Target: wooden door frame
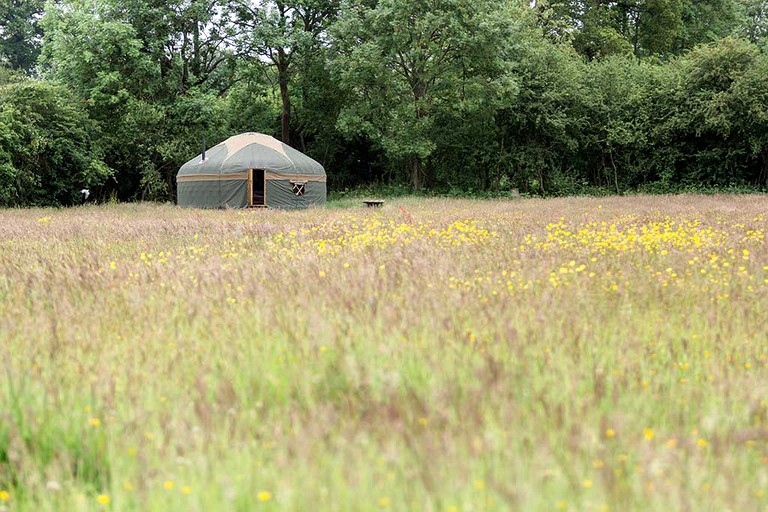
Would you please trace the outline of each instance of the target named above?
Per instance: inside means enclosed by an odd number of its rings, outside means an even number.
[[[252,168],[248,170],[248,203],[250,208],[257,207],[266,207],[266,169]],[[256,170],[262,171],[263,175],[263,198],[264,204],[258,205],[253,205],[253,175]]]

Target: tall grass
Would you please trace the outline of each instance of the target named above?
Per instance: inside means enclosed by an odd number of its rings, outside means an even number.
[[[383,209],[319,209],[302,212],[185,210],[165,206],[133,205],[0,212],[0,508],[13,511],[78,510],[382,510],[469,511],[500,510],[764,510],[768,504],[768,258],[765,196],[626,197],[622,198],[493,201],[390,199]]]

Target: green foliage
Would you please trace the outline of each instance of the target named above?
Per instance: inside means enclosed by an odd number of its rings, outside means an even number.
[[[627,56],[632,53],[632,46],[626,38],[616,31],[614,28],[590,24],[580,31],[574,42],[575,49],[590,59],[598,59],[618,55]]]
[[[740,13],[746,9],[738,4],[753,0],[627,0],[619,2],[596,0],[579,1],[565,0],[535,1],[538,13],[538,22],[548,35],[558,41],[573,41],[574,48],[591,60],[630,53],[638,57],[663,56],[672,53],[678,54],[699,44],[710,42],[729,35],[738,30],[740,25],[748,25],[746,16]],[[751,12],[755,12],[755,7],[751,5]]]
[[[31,72],[35,65],[39,51],[41,31],[38,22],[43,10],[44,0],[6,0],[0,4],[0,65],[7,65],[12,69],[27,72]]]
[[[643,16],[640,20],[636,38],[635,53],[640,54],[641,50],[647,54],[654,55],[663,55],[672,50],[684,26],[682,18],[683,0],[647,0],[643,5]]]
[[[739,26],[738,34],[744,36],[754,43],[765,45],[768,34],[768,4],[763,0],[738,0]]]
[[[50,76],[64,82],[77,92],[87,106],[90,117],[96,121],[107,163],[116,170],[114,186],[121,198],[166,198],[173,189],[173,178],[179,166],[197,152],[203,135],[209,140],[221,140],[226,131],[225,101],[218,95],[229,86],[228,55],[216,49],[219,36],[211,36],[201,41],[198,37],[203,25],[215,31],[218,21],[215,15],[218,2],[207,2],[208,11],[198,2],[177,5],[136,0],[128,3],[113,1],[72,0],[68,6],[50,7],[43,21],[47,35],[42,60]]]
[[[76,108],[72,144],[79,148],[83,139],[96,156],[73,160],[74,175],[95,187],[95,198],[172,200],[176,170],[199,151],[202,137],[212,145],[238,132],[259,131],[277,136],[321,162],[328,169],[330,190],[361,186],[402,187],[434,193],[505,194],[517,189],[524,194],[559,195],[601,191],[670,190],[693,187],[764,187],[766,182],[766,3],[753,0],[629,0],[620,2],[556,0],[521,1],[417,0],[173,0],[66,0],[47,3],[43,18],[39,0],[19,0],[0,10],[0,84],[19,85],[23,75],[36,71],[71,92],[61,99]],[[41,181],[19,154],[40,151],[40,123],[8,100],[1,114],[0,189],[5,204],[70,203],[73,198],[22,197],[19,191],[36,189]],[[10,62],[8,43],[25,30],[32,35],[12,54],[26,61]],[[41,59],[34,62],[39,30],[45,31]]]
[[[234,133],[240,133],[250,131],[255,131],[270,134],[276,134],[278,129],[277,121],[280,115],[280,100],[265,78],[263,68],[257,63],[249,63],[242,66],[239,72],[240,81],[232,87],[226,97],[223,114],[228,121],[229,129]]]
[[[70,92],[63,87],[32,80],[25,80],[0,86],[0,204],[6,206],[35,205],[70,205],[80,200],[80,189],[102,185],[113,171],[101,160],[99,149],[91,139],[93,125],[82,106]]]
[[[519,91],[515,101],[506,103],[496,114],[496,121],[500,131],[498,149],[501,158],[497,164],[503,172],[496,179],[507,178],[511,185],[521,191],[538,194],[555,192],[560,188],[554,185],[553,180],[560,180],[569,171],[570,163],[578,146],[578,136],[582,132],[585,121],[579,102],[584,93],[580,81],[584,71],[582,62],[568,49],[532,40],[518,47],[515,56],[518,62],[514,72],[519,84]]]
[[[513,41],[514,25],[510,22],[513,12],[506,3],[453,0],[426,2],[419,0],[385,0],[370,8],[365,2],[350,2],[345,4],[342,17],[335,27],[338,51],[334,64],[343,86],[354,99],[341,113],[337,125],[342,132],[352,135],[363,135],[374,140],[393,161],[407,162],[407,175],[416,190],[434,181],[435,175],[427,160],[433,155],[441,142],[437,137],[441,126],[450,126],[436,119],[470,116],[488,100],[492,103],[509,89],[504,74],[506,62],[504,56]]]
[[[274,68],[281,101],[281,122],[280,139],[287,144],[291,145],[294,95],[292,95],[295,77],[302,64],[306,64],[316,54],[322,51],[322,40],[330,23],[335,19],[338,9],[338,0],[271,0],[266,2],[258,1],[245,1],[235,2],[233,11],[237,19],[238,31],[237,44],[241,54],[258,57]]]
[[[728,36],[738,30],[739,21],[739,6],[737,1],[731,0],[686,0],[683,5],[682,18],[683,22],[676,46],[677,51],[695,47],[696,45],[714,42],[721,38]]]
[[[768,146],[766,106],[768,99],[768,83],[765,78],[768,67],[768,58],[752,45],[736,39],[726,39],[717,45],[697,48],[682,64],[686,79],[682,85],[682,98],[684,109],[679,117],[694,137],[691,142],[693,147],[691,163],[693,177],[697,182],[713,185],[721,185],[751,183],[764,186],[766,178],[765,156],[768,152]]]

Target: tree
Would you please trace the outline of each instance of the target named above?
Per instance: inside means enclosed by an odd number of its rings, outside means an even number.
[[[25,71],[30,74],[35,64],[39,53],[41,32],[38,22],[42,15],[45,0],[4,0],[0,5],[0,64],[5,63],[12,69]]]
[[[738,27],[738,6],[734,0],[684,0],[682,14],[682,28],[675,45],[675,52],[679,53],[700,44],[714,42],[719,39],[733,34]]]
[[[768,3],[764,0],[738,0],[738,5],[740,13],[740,19],[739,34],[744,36],[755,44],[768,38]]]
[[[765,186],[768,170],[768,118],[766,111],[768,100],[768,82],[765,78],[768,67],[768,59],[753,45],[743,40],[728,38],[709,46],[699,46],[680,62],[685,76],[678,100],[682,104],[676,125],[684,128],[690,149],[688,164],[690,177],[698,182],[716,186],[751,183]]]
[[[65,88],[40,81],[27,79],[0,85],[0,206],[48,205],[71,205],[80,198],[79,190],[101,185],[113,173],[100,158],[99,148],[94,145],[91,136],[93,126],[77,98]]]
[[[162,80],[168,86],[170,94],[183,94],[192,89],[200,87],[222,93],[226,91],[233,81],[234,67],[234,55],[229,48],[233,31],[230,0],[107,0],[102,15],[109,20],[126,23],[132,27],[144,53],[148,54],[154,65],[158,66]]]
[[[633,44],[635,55],[663,55],[673,51],[675,43],[684,27],[682,5],[682,0],[646,0],[641,4],[642,9],[636,23]]]
[[[536,0],[532,4],[540,25],[549,37],[556,40],[565,36],[579,52],[591,59],[598,59],[626,53],[629,48],[636,57],[678,54],[698,44],[709,42],[730,35],[738,26],[738,2],[752,5],[751,11],[755,12],[754,5],[765,4],[756,0]]]
[[[289,87],[297,60],[317,50],[323,44],[326,29],[338,13],[338,0],[271,0],[265,1],[235,0],[235,10],[240,27],[239,46],[241,55],[254,56],[264,59],[275,68],[282,106],[281,113],[281,140],[286,144],[291,145],[291,125],[292,103]]]
[[[589,92],[581,97],[586,121],[580,135],[582,151],[581,157],[591,182],[599,186],[608,187],[617,194],[643,180],[643,165],[638,162],[646,163],[645,155],[648,151],[646,121],[652,114],[645,91],[647,81],[654,79],[650,71],[653,66],[616,57],[599,62],[590,63],[583,78],[585,89]]]
[[[496,113],[495,118],[501,132],[501,142],[497,147],[502,160],[499,164],[507,171],[504,175],[521,191],[540,194],[557,193],[567,187],[566,182],[571,182],[577,186],[581,184],[578,174],[577,151],[588,123],[583,112],[584,97],[591,93],[582,84],[586,66],[573,49],[560,47],[531,37],[516,50],[514,74],[520,90],[513,100],[503,103]]]
[[[224,106],[220,97],[232,84],[233,64],[224,42],[229,30],[224,4],[216,0],[161,2],[154,0],[72,0],[48,11],[43,20],[46,36],[42,56],[43,68],[46,74],[69,85],[80,97],[98,126],[106,161],[116,170],[114,185],[120,197],[164,198],[172,188],[174,175],[180,164],[198,149],[201,135],[208,135],[210,139],[219,139],[227,120],[217,112]]]
[[[510,47],[515,30],[512,20],[514,16],[508,4],[488,1],[453,0],[381,0],[374,5],[358,0],[350,0],[345,6],[343,16],[333,30],[337,38],[337,58],[334,64],[342,84],[352,101],[342,111],[338,125],[347,134],[363,134],[375,140],[392,160],[407,162],[411,185],[417,190],[429,184],[433,174],[423,165],[439,146],[434,134],[436,115],[445,113],[456,105],[468,105],[473,95],[493,90],[493,96],[502,93],[505,64],[504,52]]]

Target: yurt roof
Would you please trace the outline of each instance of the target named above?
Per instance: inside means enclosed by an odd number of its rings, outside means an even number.
[[[325,176],[325,171],[321,164],[297,150],[265,134],[250,132],[231,137],[206,151],[206,159],[202,162],[202,155],[197,156],[183,165],[176,176],[183,176],[201,174],[223,174],[236,173],[252,169],[263,169],[274,175],[297,176],[301,175],[310,176]]]

